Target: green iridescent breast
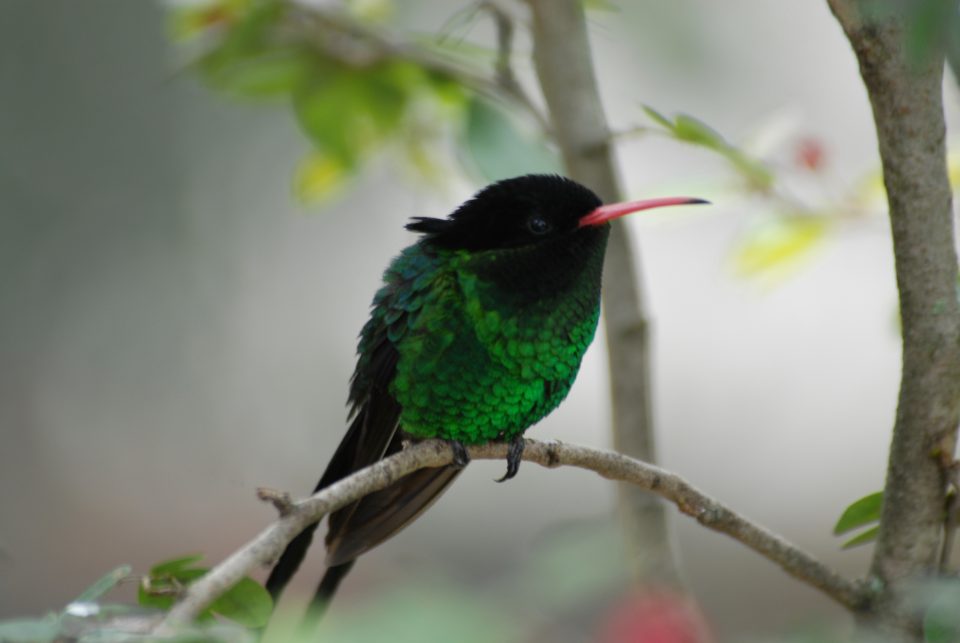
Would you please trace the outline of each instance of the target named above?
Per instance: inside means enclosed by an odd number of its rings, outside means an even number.
[[[385,286],[376,296],[373,316],[362,334],[356,379],[363,385],[364,355],[379,336],[395,346],[398,356],[389,391],[401,405],[400,425],[404,432],[416,437],[458,440],[466,444],[512,439],[554,409],[565,398],[575,378],[583,355],[594,335],[599,315],[599,291],[607,229],[603,229],[562,244],[467,253],[433,248],[423,241],[410,247],[395,259],[385,274]]]

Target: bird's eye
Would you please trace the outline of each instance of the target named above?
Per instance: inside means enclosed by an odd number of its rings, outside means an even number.
[[[549,222],[539,215],[534,215],[527,220],[527,227],[530,232],[536,235],[543,235],[547,233],[551,230],[551,226]]]

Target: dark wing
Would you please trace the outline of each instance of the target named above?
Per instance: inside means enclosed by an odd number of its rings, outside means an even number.
[[[402,441],[398,426],[401,407],[389,391],[399,357],[396,345],[407,327],[407,316],[421,305],[418,290],[429,287],[430,266],[426,257],[416,255],[415,246],[403,254],[391,265],[384,277],[386,284],[375,296],[373,314],[361,333],[358,364],[351,383],[350,400],[354,416],[350,426],[316,487],[318,491],[363,468],[402,449]],[[328,569],[313,601],[314,610],[329,600],[356,557],[394,535],[427,509],[460,472],[458,468],[445,467],[418,471],[403,478],[390,487],[374,493],[333,513],[328,517],[327,556]],[[286,548],[268,578],[267,588],[276,601],[302,561],[317,526],[316,522],[304,530]]]
[[[381,459],[395,434],[400,410],[399,406],[386,389],[395,368],[398,355],[394,346],[387,341],[381,341],[370,359],[376,367],[382,385],[374,388],[366,400],[357,409],[353,420],[316,486],[314,492],[324,489],[352,473]],[[273,568],[266,582],[266,588],[276,602],[299,567],[311,543],[319,523],[313,523],[306,528],[288,545]],[[353,510],[356,503],[330,515],[331,523],[344,513]]]

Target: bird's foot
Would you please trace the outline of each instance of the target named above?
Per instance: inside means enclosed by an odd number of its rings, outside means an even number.
[[[518,472],[520,464],[525,447],[525,441],[522,435],[515,438],[510,442],[507,455],[507,470],[504,476],[496,481],[501,483],[514,477]]]
[[[450,440],[448,441],[453,453],[453,465],[459,468],[465,468],[470,461],[470,457],[464,445],[460,441],[454,440]]]

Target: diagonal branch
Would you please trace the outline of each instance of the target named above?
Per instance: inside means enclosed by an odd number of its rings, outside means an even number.
[[[614,452],[552,441],[527,440],[522,459],[547,467],[572,466],[592,471],[605,478],[630,484],[658,495],[676,505],[679,510],[712,530],[726,534],[775,563],[792,576],[816,588],[851,610],[859,609],[864,596],[859,584],[846,579],[802,550],[705,494],[676,474]],[[189,587],[185,597],[174,606],[155,633],[162,634],[173,632],[178,625],[192,621],[202,610],[246,575],[274,560],[288,543],[307,525],[319,520],[325,515],[378,490],[385,488],[405,475],[422,468],[447,466],[452,462],[452,452],[447,442],[432,440],[420,442],[353,474],[307,499],[292,505],[282,504],[284,511],[279,519]],[[504,459],[509,445],[500,443],[468,447],[471,459]],[[279,495],[275,491],[260,494],[273,502]]]

